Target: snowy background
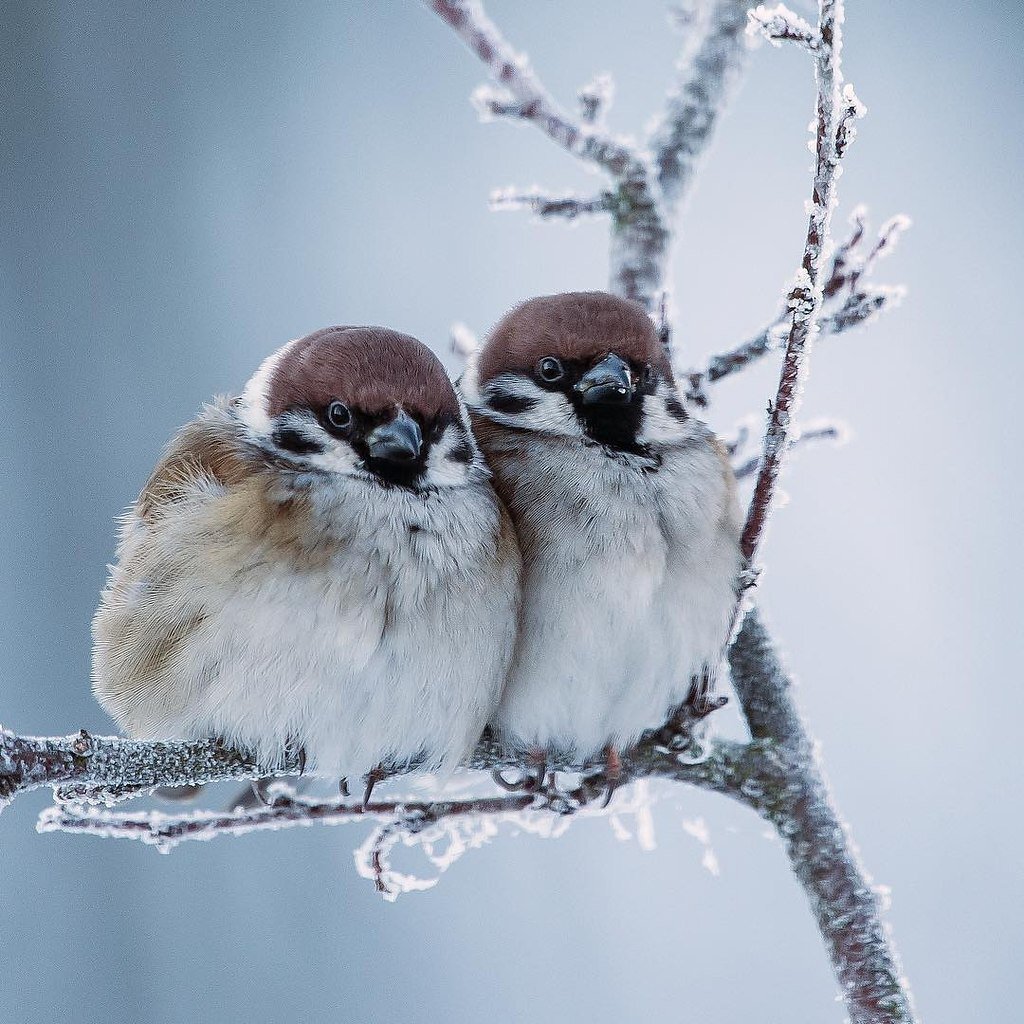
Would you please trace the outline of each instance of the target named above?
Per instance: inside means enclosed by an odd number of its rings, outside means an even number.
[[[607,229],[597,220],[570,229],[485,209],[490,188],[509,184],[586,189],[596,181],[531,128],[478,124],[467,97],[483,77],[476,61],[417,3],[4,3],[0,7],[0,224],[0,424],[0,721],[26,734],[112,729],[88,691],[89,621],[114,543],[114,518],[138,491],[165,440],[212,392],[233,390],[281,342],[329,323],[387,323],[444,350],[452,319],[484,331],[509,305],[531,294],[604,285]],[[838,796],[876,880],[893,888],[892,921],[923,1020],[1013,1021],[1024,898],[1018,726],[1021,716],[1019,381],[1023,368],[1020,340],[1022,13],[1010,3],[853,4],[847,27],[846,70],[869,109],[840,184],[841,216],[866,201],[876,222],[904,210],[916,225],[877,279],[909,284],[908,302],[879,323],[817,349],[805,412],[845,418],[856,432],[848,448],[803,453],[785,483],[792,502],[776,517],[766,545],[762,603],[787,651]],[[655,810],[658,850],[647,854],[599,822],[580,822],[559,842],[507,835],[462,859],[434,890],[385,905],[351,867],[360,825],[185,845],[167,858],[139,845],[34,833],[46,793],[21,798],[0,819],[0,1020],[413,1022],[670,1020],[801,1024],[844,1017],[823,948],[778,844],[752,815],[722,798],[668,787]],[[720,132],[684,218],[676,264],[679,342],[694,359],[747,337],[769,317],[801,251],[810,157],[804,144],[814,91],[805,54],[762,47]],[[658,106],[677,49],[660,1],[492,3],[489,11],[564,103],[597,70],[616,74],[615,129],[639,130]],[[764,407],[775,370],[767,365],[721,388],[711,421],[725,434],[740,414]],[[696,837],[705,821],[719,874]]]

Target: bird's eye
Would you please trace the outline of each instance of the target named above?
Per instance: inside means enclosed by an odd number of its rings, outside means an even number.
[[[565,375],[565,371],[561,362],[556,357],[548,356],[541,359],[537,366],[537,374],[541,380],[547,383],[555,383],[561,380]]]
[[[327,406],[325,412],[325,419],[330,427],[337,430],[343,430],[349,427],[352,422],[352,416],[350,410],[345,404],[338,400],[332,400]]]

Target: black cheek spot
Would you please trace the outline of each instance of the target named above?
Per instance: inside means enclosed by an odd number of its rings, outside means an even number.
[[[516,414],[525,412],[534,408],[538,403],[537,399],[529,397],[498,393],[488,396],[488,405],[496,411],[508,414]]]
[[[448,458],[453,461],[467,464],[473,461],[473,449],[467,440],[463,439],[452,448],[448,454]]]
[[[323,446],[303,433],[293,428],[283,427],[274,431],[272,438],[275,445],[283,449],[296,454],[315,454],[324,452]]]
[[[665,405],[666,412],[680,422],[684,422],[689,418],[681,402],[675,397],[671,397],[666,400]]]

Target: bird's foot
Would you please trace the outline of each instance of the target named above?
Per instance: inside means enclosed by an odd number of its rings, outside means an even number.
[[[386,774],[380,765],[370,771],[365,777],[365,788],[362,803],[362,810],[366,810],[376,784],[386,778]]]
[[[615,792],[621,785],[623,781],[622,761],[617,747],[610,742],[605,749],[605,794],[601,805],[603,809],[608,807]]]
[[[505,791],[513,793],[539,793],[544,791],[548,775],[548,761],[546,752],[538,748],[533,748],[528,751],[525,759],[528,767],[518,778],[511,780],[505,777],[505,769],[494,769],[491,774],[494,782]]]

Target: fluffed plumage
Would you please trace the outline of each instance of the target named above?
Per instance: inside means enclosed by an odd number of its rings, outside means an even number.
[[[687,697],[694,682],[712,682],[720,666],[735,604],[740,567],[740,518],[733,476],[723,447],[705,425],[687,414],[677,391],[667,355],[647,314],[638,305],[604,293],[573,293],[529,300],[506,314],[471,361],[460,383],[497,488],[514,520],[524,560],[522,625],[508,682],[494,720],[498,733],[515,746],[567,752],[587,759],[606,747],[627,747],[647,728],[659,726]]]
[[[516,627],[520,560],[512,526],[493,490],[465,412],[436,356],[414,339],[380,328],[329,328],[287,345],[265,361],[238,399],[215,401],[177,435],[124,520],[117,558],[94,621],[93,692],[129,735],[142,739],[221,737],[272,762],[289,746],[302,748],[313,773],[353,777],[385,764],[424,758],[427,766],[452,768],[476,741],[494,707],[509,664]]]

